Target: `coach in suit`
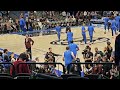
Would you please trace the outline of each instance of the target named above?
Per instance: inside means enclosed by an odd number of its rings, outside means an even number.
[[[29,37],[30,36],[26,34],[25,43],[25,45],[27,53],[31,54],[30,55],[30,59],[32,59],[32,53],[31,48],[34,43],[34,41]],[[32,44],[31,45],[31,43],[32,43]]]

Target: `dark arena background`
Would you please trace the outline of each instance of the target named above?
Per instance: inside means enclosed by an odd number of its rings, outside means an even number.
[[[112,31],[110,27],[110,30],[106,29],[106,33],[104,28],[105,20],[106,17],[109,17],[109,19],[113,16],[115,17],[120,15],[120,11],[70,11],[72,12],[64,11],[0,11],[0,79],[9,79],[63,79],[69,79],[73,78],[84,79],[119,79],[119,67],[114,64],[115,62],[115,57],[114,53],[115,49],[115,39],[118,34],[119,34],[119,30],[118,30],[116,35],[112,36]],[[63,54],[66,50],[66,48],[68,45],[66,30],[67,24],[69,24],[71,31],[73,34],[73,42],[80,48],[77,52],[76,59],[71,62],[69,70],[66,69],[65,62],[63,59],[64,55]],[[32,59],[29,58],[29,52],[26,51],[25,42],[26,35],[28,35],[34,42],[34,43],[31,48],[32,54]],[[31,72],[23,72],[20,70],[23,73],[19,74],[19,73],[16,74],[14,69],[10,69],[15,67],[14,63],[16,62],[18,63],[17,68],[18,69],[22,69],[18,67],[20,66],[24,69],[28,68]],[[89,32],[88,31],[88,27],[91,23],[94,28],[93,37],[93,43],[90,42]],[[26,58],[22,56],[26,61],[23,62],[28,66],[29,67],[24,67],[23,63],[19,63],[16,61],[20,59],[19,54],[23,53],[27,55],[27,60]],[[84,43],[81,29],[83,24],[86,30],[86,36],[87,44]],[[58,40],[56,29],[56,25],[58,25],[58,23],[61,28],[61,32],[60,43]],[[25,31],[22,30],[20,24],[20,20],[21,16],[25,22]],[[46,56],[49,52],[49,48],[52,48],[53,55],[51,56],[53,59],[46,58]],[[84,49],[89,46],[91,50],[92,55]],[[107,43],[111,43],[108,47]],[[85,58],[85,54],[89,56]],[[5,49],[7,49],[7,52],[5,52]],[[98,49],[97,53],[95,50]]]

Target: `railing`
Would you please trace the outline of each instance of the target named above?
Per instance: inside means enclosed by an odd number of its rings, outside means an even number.
[[[19,73],[19,65],[22,64],[26,64],[31,65],[32,64],[37,65],[35,64],[46,65],[52,64],[55,65],[61,65],[63,69],[63,74],[65,74],[65,66],[61,63],[35,63],[32,62],[28,63],[20,63],[17,65],[17,69]]]
[[[15,70],[15,68],[13,64],[8,62],[0,62],[0,66],[4,66],[2,67],[0,67],[0,74],[0,79],[13,79],[13,76],[10,75],[10,68],[12,65],[13,70]],[[7,67],[3,65],[7,65],[5,64],[10,65],[10,66]],[[4,72],[4,70],[1,70],[1,69],[5,68],[6,68]]]

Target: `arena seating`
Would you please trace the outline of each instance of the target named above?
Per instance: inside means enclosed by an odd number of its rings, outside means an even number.
[[[19,55],[18,54],[14,54],[14,57],[18,58]],[[9,51],[8,54],[8,56],[10,56],[12,52]],[[4,49],[0,48],[0,51],[2,51],[2,53]]]
[[[22,74],[18,74],[14,76],[14,78],[19,79],[30,79],[30,76],[32,75],[25,73],[20,73]]]
[[[64,79],[68,79],[68,77],[73,77],[71,76],[77,77],[75,76],[80,77],[79,75],[73,74],[65,74],[60,76]]]
[[[92,74],[84,76],[88,78],[91,79],[99,79],[100,75],[96,74]]]
[[[36,73],[36,78],[49,79],[63,79],[60,77],[58,77],[45,74],[39,73],[37,75]]]
[[[68,79],[79,79],[83,80],[86,79],[90,79],[86,77],[80,77],[76,76],[72,76],[67,78]]]
[[[0,79],[13,79],[13,78],[10,74],[6,73],[0,73]]]
[[[80,75],[76,74],[67,74],[63,73],[63,75],[59,76],[54,75],[56,74],[41,73],[33,72],[30,74],[24,73],[20,73],[14,76],[9,75],[11,74],[5,73],[0,73],[0,79],[109,79],[109,78],[100,74],[90,74],[86,75],[83,77],[84,76],[81,77]],[[47,64],[45,63],[44,63],[42,64]]]

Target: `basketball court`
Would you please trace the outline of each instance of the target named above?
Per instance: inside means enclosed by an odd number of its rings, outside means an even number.
[[[52,47],[53,52],[57,54],[63,55],[63,53],[66,49],[66,46],[68,45],[54,45],[49,43],[52,41],[58,40],[57,39],[57,35],[55,34],[53,35],[47,35],[41,36],[43,35],[32,37],[31,37],[34,41],[35,42],[33,46],[32,47],[32,55],[34,60],[36,58],[34,57],[39,57],[40,61],[40,62],[44,62],[44,55],[48,50],[49,47]],[[6,34],[4,35],[0,35],[0,48],[4,49],[8,49],[8,50],[13,52],[17,54],[19,54],[23,52],[25,52],[25,47],[24,42],[25,36],[14,34]],[[97,47],[98,47],[100,51],[101,50],[103,51],[104,48],[107,44],[106,43],[108,39],[111,43],[111,45],[114,49],[114,44],[115,38],[112,38],[111,31],[111,30],[105,34],[104,33],[104,29],[102,28],[95,27],[95,31],[93,39],[94,40],[94,44],[91,45],[91,49],[94,54],[94,48]],[[81,27],[73,27],[74,28],[71,28],[72,33],[73,31],[73,37],[76,38],[78,39],[76,40],[82,40],[81,29]],[[82,44],[79,42],[74,42],[79,45],[80,50],[78,52],[78,58],[80,58],[81,62],[84,62],[82,55],[82,53],[83,49],[87,46],[83,44]],[[64,61],[62,60],[62,56],[58,56],[57,58],[56,56],[56,61],[59,62],[63,63],[64,65]],[[66,39],[66,33],[62,33],[61,35],[61,39]],[[87,33],[86,31],[87,39],[89,39],[88,31]],[[62,32],[65,32],[65,29],[62,29]],[[88,42],[89,44],[89,41]]]

